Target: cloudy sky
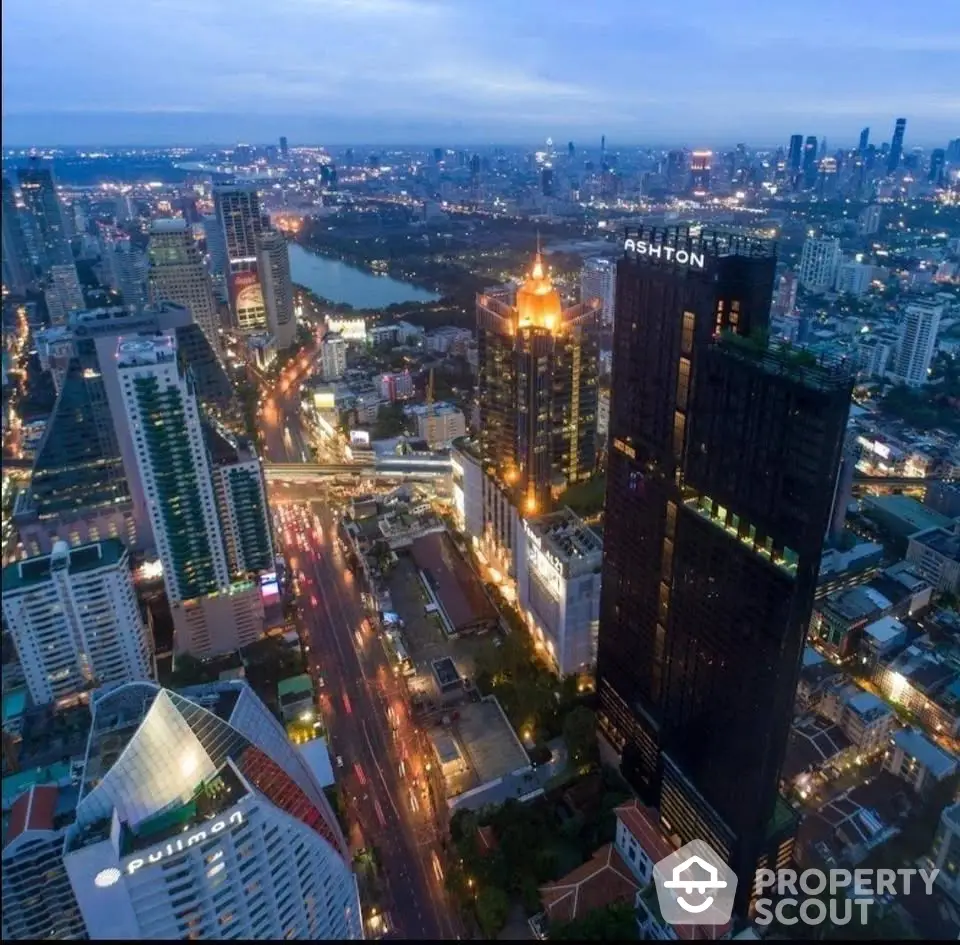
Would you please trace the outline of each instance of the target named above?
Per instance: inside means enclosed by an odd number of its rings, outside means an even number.
[[[837,145],[853,143],[863,125],[871,125],[875,142],[889,139],[896,116],[908,117],[907,145],[941,145],[960,131],[960,1],[950,0],[915,8],[898,0],[175,0],[2,0],[3,144],[148,144],[266,141],[285,133],[292,143],[510,144],[553,139],[588,144],[605,132],[609,144],[780,144],[793,132],[822,135]]]

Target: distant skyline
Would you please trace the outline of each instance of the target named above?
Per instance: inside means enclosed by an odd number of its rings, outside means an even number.
[[[685,0],[684,4],[642,5],[633,0],[594,0],[578,4],[541,0],[287,0],[274,4],[239,0],[4,0],[2,35],[5,145],[160,145],[274,141],[283,134],[294,144],[527,145],[546,138],[593,147],[605,133],[612,148],[641,144],[784,144],[791,134],[816,135],[839,147],[855,144],[861,127],[869,124],[873,143],[889,142],[896,117],[908,118],[905,148],[941,146],[960,133],[960,91],[955,74],[960,55],[960,17],[943,9],[937,17],[906,16],[900,0],[815,0],[777,5],[765,0]]]

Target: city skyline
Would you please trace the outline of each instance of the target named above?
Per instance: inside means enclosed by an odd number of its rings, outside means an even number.
[[[812,0],[802,10],[770,10],[751,0],[720,10],[701,0],[668,11],[644,10],[642,21],[624,0],[608,0],[588,8],[562,9],[538,0],[521,8],[496,0],[481,6],[425,0],[295,0],[276,12],[235,4],[225,19],[215,0],[186,5],[170,0],[132,11],[113,0],[103,0],[98,17],[68,0],[50,0],[40,9],[16,0],[4,7],[5,138],[8,144],[195,144],[236,140],[271,140],[282,134],[299,141],[431,144],[458,143],[591,140],[605,133],[612,146],[649,142],[753,140],[776,144],[798,131],[854,144],[861,125],[869,124],[875,141],[889,141],[897,116],[909,118],[904,148],[942,143],[957,132],[949,119],[960,110],[948,67],[960,48],[960,33],[904,21],[892,0],[836,6]],[[178,31],[176,45],[143,43],[144,36],[163,35],[180,17],[191,29]],[[877,79],[879,61],[897,65],[896,87]],[[43,31],[43,45],[10,41]],[[676,63],[695,63],[687,82]],[[123,49],[138,49],[135,57],[117,55]]]

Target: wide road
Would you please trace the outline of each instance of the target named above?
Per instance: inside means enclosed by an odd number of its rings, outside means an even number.
[[[360,598],[336,536],[336,526],[326,490],[311,488],[315,500],[291,503],[288,490],[271,488],[272,505],[282,509],[286,524],[278,536],[290,566],[305,575],[300,597],[312,671],[322,678],[320,706],[329,735],[330,750],[351,823],[360,825],[363,845],[376,847],[382,891],[380,898],[394,936],[415,939],[454,939],[463,932],[446,899],[441,861],[440,830],[425,768],[430,761],[423,737],[413,726],[398,682],[388,667],[382,647],[364,616]],[[302,437],[302,429],[295,411],[299,385],[312,366],[313,357],[308,352],[285,372],[271,396],[266,397],[262,416],[265,447],[271,460],[281,462],[293,460],[283,427]]]

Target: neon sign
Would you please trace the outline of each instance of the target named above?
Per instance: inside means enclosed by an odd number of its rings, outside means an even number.
[[[624,242],[624,251],[634,253],[639,256],[646,256],[658,259],[662,258],[669,262],[674,262],[680,265],[688,265],[692,268],[703,269],[705,265],[705,254],[698,253],[661,244],[656,244],[630,238],[626,238]]]
[[[202,843],[226,829],[230,825],[240,825],[245,820],[241,811],[235,811],[226,818],[221,818],[205,829],[196,831],[184,839],[180,837],[153,851],[144,858],[133,858],[126,864],[126,871],[128,875],[132,875],[146,865],[156,863],[168,857]]]

